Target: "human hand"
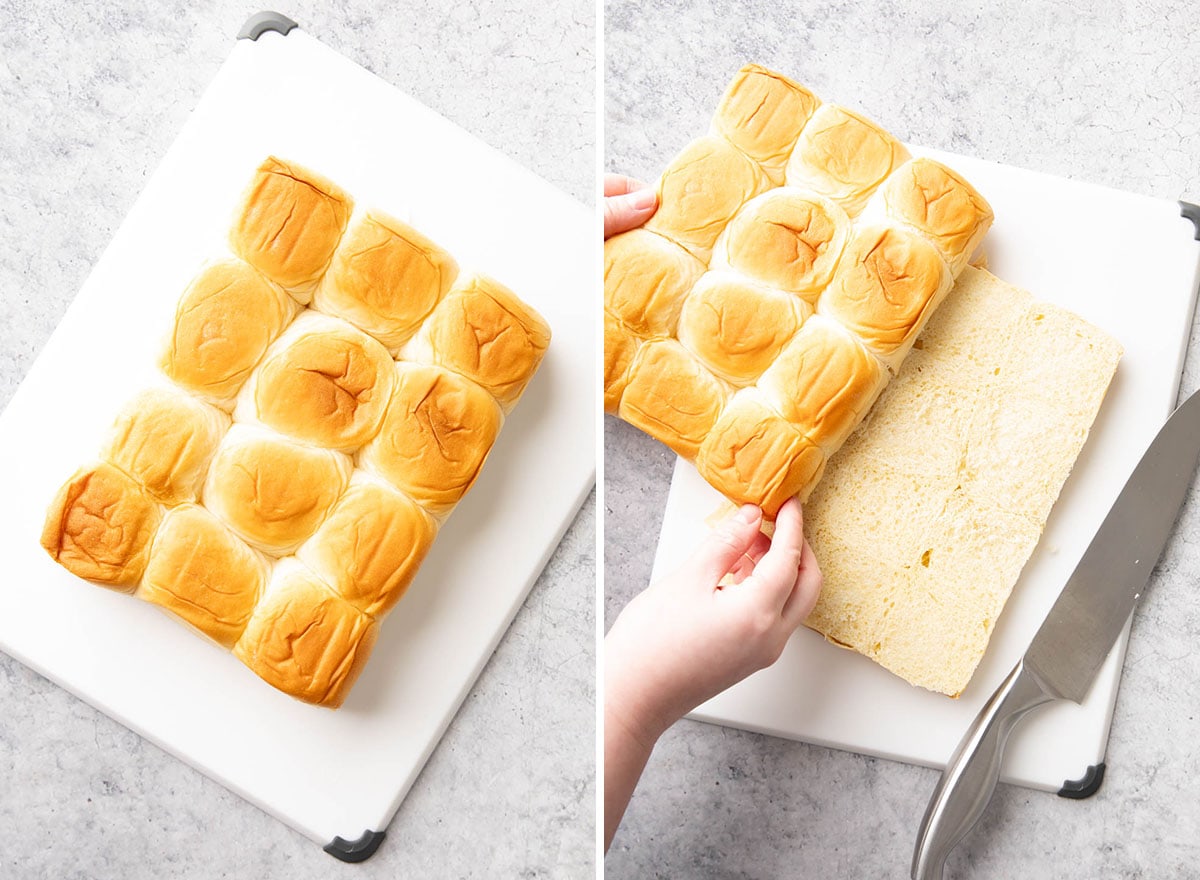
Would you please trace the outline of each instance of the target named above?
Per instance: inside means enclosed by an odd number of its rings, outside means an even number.
[[[620,175],[606,174],[604,180],[604,236],[606,240],[615,235],[642,225],[651,217],[657,208],[657,195],[653,189],[634,179]]]
[[[748,504],[722,522],[681,567],[634,598],[619,616],[605,640],[605,719],[620,725],[644,746],[650,746],[672,723],[703,702],[778,659],[788,638],[812,611],[823,582],[814,554],[804,538],[801,505],[793,498],[780,507],[772,540],[761,533],[762,511]]]

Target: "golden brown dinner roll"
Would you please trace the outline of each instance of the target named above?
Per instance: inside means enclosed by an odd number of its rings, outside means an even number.
[[[854,112],[832,104],[825,104],[816,110],[801,134],[788,162],[785,177],[787,185],[811,189],[835,201],[852,217],[860,213],[873,192],[893,170],[910,157],[907,149],[891,135],[872,121]]]
[[[674,335],[680,310],[687,293],[704,271],[704,264],[679,245],[659,235],[640,228],[609,238],[604,245],[604,299],[606,308],[634,332],[645,337]]]
[[[615,413],[619,410],[620,401],[629,380],[629,367],[641,343],[642,339],[625,327],[621,321],[605,308],[604,314],[604,408],[606,412]]]
[[[700,260],[707,261],[713,245],[726,224],[744,203],[766,189],[770,182],[759,165],[722,137],[710,135],[694,140],[676,156],[662,173],[657,187],[659,207],[644,228],[663,235],[684,247]]]
[[[438,533],[435,521],[407,496],[384,484],[357,475],[349,488],[336,503],[317,532],[298,549],[297,557],[359,610],[376,617],[385,614],[404,594]]]
[[[450,287],[458,275],[458,265],[451,255],[411,226],[380,212],[370,211],[351,225],[342,239],[314,299],[315,308],[349,321],[373,336],[390,349],[396,349],[409,338]]]
[[[413,347],[407,351],[412,359],[441,365],[474,381],[491,393],[507,412],[515,403],[536,371],[550,341],[550,328],[539,314],[515,296],[511,291],[492,279],[477,274],[459,279],[422,327]]]
[[[756,389],[750,388],[735,395],[701,445],[695,464],[701,475],[730,500],[738,504],[750,503],[761,506],[767,518],[773,518],[788,497],[797,496],[804,500],[823,472],[825,457],[821,450],[769,405]]]
[[[765,400],[828,456],[837,450],[865,414],[887,382],[888,374],[879,361],[854,337],[836,322],[818,315],[809,319],[757,382]]]
[[[48,509],[40,542],[51,557],[78,576],[127,593],[135,589],[145,569],[152,539],[161,519],[160,509],[151,497],[136,481],[114,466],[103,462],[79,470],[61,487]]]
[[[437,515],[446,514],[472,486],[502,425],[503,414],[495,399],[475,383],[441,367],[401,361],[397,365],[397,381],[379,433],[360,451],[360,463],[414,498],[425,509]]]
[[[311,300],[312,288],[328,267],[351,214],[353,205],[351,197],[326,178],[296,164],[270,157],[259,166],[243,198],[229,239],[234,252],[286,289],[303,305]]]
[[[161,360],[162,370],[176,383],[213,403],[231,408],[234,397],[271,342],[276,339],[296,314],[297,306],[293,299],[246,262],[235,258],[207,265],[191,283],[177,305],[172,333]]]
[[[341,453],[299,444],[267,431],[234,424],[223,440],[213,461],[203,493],[203,503],[252,546],[277,556],[293,550],[313,533],[349,481],[352,461]]]
[[[138,595],[168,610],[222,646],[231,648],[243,631],[264,588],[268,573],[266,558],[251,549],[205,508],[195,504],[185,504],[168,511],[153,543],[149,561]]]
[[[727,227],[713,252],[712,268],[732,268],[757,281],[792,292],[814,301],[827,284],[836,267],[850,229],[850,222],[844,211],[833,202],[810,191],[789,187],[780,187],[769,191],[748,202]]]
[[[268,591],[232,651],[250,670],[274,687],[302,701],[333,708],[341,705],[373,649],[378,633],[378,625],[373,618],[338,596],[314,574],[292,560],[284,560],[276,568]]]
[[[940,163],[926,157],[911,160],[898,168],[880,188],[878,196],[888,217],[912,226],[938,249],[956,277],[968,263],[991,225],[993,214],[991,207],[976,190],[959,175]]]
[[[742,67],[724,93],[713,120],[713,129],[759,163],[774,185],[784,183],[784,168],[801,131],[820,104],[819,99],[804,87],[782,75],[755,64]]]
[[[228,414],[186,393],[167,388],[153,388],[141,392],[129,401],[118,416],[102,452],[102,457],[136,479],[158,500],[168,505],[197,500],[209,464],[220,440],[231,424]]]
[[[711,429],[725,401],[727,390],[723,383],[710,373],[674,339],[649,341],[639,349],[629,369],[630,378],[621,401],[619,414],[621,418],[651,434],[683,457],[693,458],[705,436]]]
[[[863,224],[854,231],[831,283],[818,302],[818,311],[840,323],[854,333],[895,372],[928,319],[954,284],[949,268],[933,246],[911,231],[894,226]]]
[[[678,330],[679,341],[717,375],[735,384],[743,385],[753,382],[771,363],[807,317],[812,314],[812,307],[798,296],[750,281],[741,274],[725,271],[711,271],[700,278],[685,302]]]
[[[346,322],[310,311],[298,318],[270,350],[246,392],[253,391],[252,407],[245,392],[236,412],[239,420],[248,419],[250,409],[263,423],[285,435],[329,448],[349,450],[360,446],[376,434],[394,384],[394,362],[386,349],[377,341]]]

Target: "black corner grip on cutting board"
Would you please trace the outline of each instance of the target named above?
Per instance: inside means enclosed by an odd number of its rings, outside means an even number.
[[[1085,799],[1095,794],[1100,787],[1104,777],[1106,765],[1102,762],[1096,765],[1089,766],[1083,777],[1077,780],[1069,780],[1064,782],[1063,786],[1058,792],[1059,796],[1072,799]]]
[[[323,848],[325,852],[344,862],[353,863],[359,863],[367,860],[374,854],[386,836],[386,832],[366,830],[357,840],[349,841],[337,836]]]
[[[263,11],[250,16],[243,25],[237,36],[238,40],[245,39],[256,41],[264,32],[273,31],[285,36],[293,29],[299,26],[296,22],[278,12],[270,11]]]
[[[1195,240],[1200,241],[1200,206],[1184,201],[1178,201],[1181,211],[1181,216],[1189,220],[1193,223],[1195,230]]]

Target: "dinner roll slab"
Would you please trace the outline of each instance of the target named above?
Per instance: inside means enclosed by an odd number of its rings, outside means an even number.
[[[268,570],[266,559],[251,549],[204,507],[187,503],[168,511],[156,536],[143,580],[138,592],[139,596],[168,610],[222,646],[231,648],[243,631],[265,586]]]
[[[681,151],[662,173],[657,187],[659,207],[644,227],[674,240],[704,262],[708,260],[712,247],[726,224],[744,203],[768,187],[770,182],[758,164],[722,137],[710,135],[695,140]]]
[[[524,303],[505,287],[492,279],[477,274],[461,278],[438,305],[423,326],[415,345],[409,352],[411,358],[439,365],[465,376],[491,393],[507,412],[513,406],[538,368],[550,342],[550,328],[537,312]]]
[[[786,171],[786,185],[809,189],[834,200],[852,217],[860,213],[874,191],[894,169],[909,158],[908,150],[895,138],[869,119],[845,108],[825,103],[812,116],[798,140],[789,160]]]
[[[604,287],[606,308],[627,327],[643,337],[668,336],[675,333],[680,310],[689,290],[705,270],[704,264],[675,242],[644,229],[635,229],[608,239],[604,245]]]
[[[273,555],[281,555],[294,549],[314,532],[350,480],[351,460],[341,453],[299,444],[269,432],[235,425],[223,440],[214,458],[203,493],[203,502],[251,545]]]
[[[316,308],[349,321],[373,336],[390,349],[396,349],[409,338],[450,287],[458,275],[457,263],[450,254],[408,224],[377,211],[370,211],[351,225],[342,239],[314,299]]]
[[[952,287],[953,279],[948,266],[934,247],[915,233],[900,227],[870,224],[859,226],[852,235],[832,282],[822,295],[817,306],[819,312],[835,320],[854,333],[895,372],[929,317]]]
[[[968,263],[991,225],[993,214],[991,207],[975,189],[959,175],[942,164],[928,158],[917,158],[909,161],[897,169],[877,192],[887,217],[893,220],[912,226],[938,249],[956,277]]]
[[[167,388],[152,388],[139,393],[127,403],[118,416],[101,456],[136,479],[158,500],[166,504],[176,504],[197,499],[213,454],[230,424],[229,416],[224,412],[186,393]]]
[[[159,362],[165,376],[124,405],[101,450],[101,463],[80,470],[61,487],[46,512],[41,542],[55,560],[75,574],[152,602],[201,635],[231,650],[266,682],[302,700],[336,708],[344,700],[376,640],[378,624],[410,587],[445,518],[477,479],[506,416],[539,368],[550,341],[551,329],[537,312],[496,281],[479,274],[460,275],[455,259],[416,229],[377,210],[355,213],[350,197],[324,177],[271,156],[257,169],[235,217],[228,239],[235,255],[204,265],[178,301],[171,333]],[[651,236],[698,267],[699,263],[677,244]]]
[[[315,575],[297,563],[285,561],[276,568],[271,585],[232,651],[251,670],[274,687],[302,701],[331,708],[340,707],[366,662],[378,637],[378,625],[374,619],[337,595]]]
[[[629,369],[630,378],[621,401],[619,415],[623,419],[651,434],[682,456],[692,458],[719,415],[727,394],[726,387],[710,373],[674,339],[649,341],[639,349]]]
[[[806,301],[795,295],[751,281],[741,273],[714,271],[705,274],[694,287],[683,308],[678,333],[679,341],[714,373],[735,384],[747,384],[755,380],[775,359],[813,310]]]
[[[833,202],[808,190],[780,186],[751,200],[743,207],[725,230],[714,252],[712,267],[718,269],[733,269],[756,281],[792,292],[814,302],[827,284],[836,268],[850,230],[850,223],[846,213]]]
[[[753,64],[740,70],[725,92],[708,135],[691,143],[668,164],[659,181],[660,209],[644,228],[610,239],[605,250],[605,408],[669,445],[733,500],[763,504],[771,515],[789,490],[805,498],[830,458],[865,416],[970,258],[991,221],[991,208],[958,174],[930,159],[911,160],[904,144],[866,117],[845,108],[822,103],[800,85]],[[674,252],[655,239],[655,233],[679,246]],[[680,260],[679,250],[687,250],[695,261]]]
[[[78,576],[121,591],[132,592],[145,571],[151,542],[161,520],[160,508],[143,487],[125,473],[108,463],[100,463],[79,470],[62,486],[48,508],[41,539],[42,546],[57,562]]]
[[[297,307],[294,300],[249,264],[239,259],[229,259],[207,265],[190,284],[177,305],[172,332],[160,362],[166,375],[182,387],[212,402],[230,408],[237,393],[272,341],[279,336],[295,315]]]
[[[758,382],[758,387],[768,401],[801,433],[828,456],[837,450],[860,421],[885,386],[889,376],[880,362],[854,337],[836,322],[816,315],[808,320]]]
[[[399,362],[394,391],[378,435],[360,452],[360,463],[412,497],[426,509],[437,515],[448,513],[474,483],[502,424],[503,414],[495,399],[479,385],[453,372],[434,365]]]
[[[773,184],[778,185],[784,183],[784,168],[802,130],[820,103],[819,99],[803,86],[780,74],[755,64],[742,67],[724,92],[713,120],[713,130],[759,163]]]
[[[791,423],[770,406],[754,388],[736,394],[703,440],[694,463],[701,475],[730,500],[738,504],[750,503],[760,505],[768,518],[774,518],[780,506],[790,497],[797,496],[804,500],[819,479],[825,465],[825,454]]]
[[[349,324],[326,316],[309,313],[300,317],[268,353],[253,382],[253,411],[259,420],[282,434],[329,448],[350,450],[361,446],[377,432],[394,383],[394,361],[382,344]],[[242,404],[239,400],[238,416],[242,416]]]
[[[259,166],[239,208],[230,239],[233,251],[286,289],[303,305],[310,301],[313,287],[328,267],[352,212],[353,202],[347,194],[326,178],[297,164],[270,157]]]
[[[297,557],[359,610],[376,617],[384,615],[404,594],[425,557],[437,533],[436,522],[408,497],[387,486],[365,479],[356,479],[332,508],[316,533],[298,549]]]

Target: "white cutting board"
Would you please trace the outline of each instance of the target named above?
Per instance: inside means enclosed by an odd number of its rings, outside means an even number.
[[[912,686],[862,656],[826,642],[822,636],[803,628],[790,640],[779,662],[701,706],[691,718],[928,766],[943,767],[968,725],[1026,648],[1150,440],[1174,407],[1191,323],[1200,250],[1192,224],[1181,217],[1177,203],[1143,197],[970,158],[913,148],[914,154],[930,155],[962,173],[993,205],[996,221],[985,242],[990,270],[1003,279],[1079,314],[1118,338],[1126,349],[1093,431],[994,632],[990,645],[970,685],[957,701]],[[1033,713],[1016,728],[1007,750],[1002,780],[1054,792],[1103,760],[1128,633],[1127,626],[1084,704],[1055,703]],[[690,465],[680,459],[675,467],[654,566],[655,579],[677,565],[709,531],[705,521],[723,500]]]
[[[238,42],[0,419],[0,554],[6,569],[0,588],[0,648],[322,844],[385,828],[590,489],[595,477],[594,280],[598,272],[592,211],[402,93],[298,30]],[[408,594],[385,620],[375,652],[343,708],[335,712],[295,702],[259,680],[228,653],[209,644],[152,606],[80,581],[52,562],[38,544],[44,509],[61,480],[97,454],[100,434],[152,366],[181,291],[200,263],[222,247],[239,193],[260,161],[271,152],[293,159],[335,180],[358,199],[410,220],[455,255],[461,265],[490,272],[538,309],[552,326],[553,340],[540,371],[507,421],[481,477],[444,527]],[[68,222],[87,223],[84,210]]]

